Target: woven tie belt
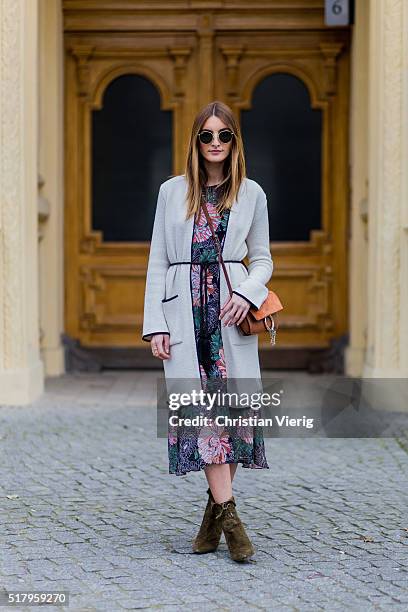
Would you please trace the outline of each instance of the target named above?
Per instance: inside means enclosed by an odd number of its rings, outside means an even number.
[[[181,261],[175,262],[168,264],[171,266],[181,264],[194,264],[206,266],[213,263],[219,263],[217,259],[212,261],[206,261],[202,262],[198,261],[197,262],[187,261]],[[243,260],[232,260],[224,259],[225,264],[226,263],[240,263],[244,265],[247,269],[247,267]]]
[[[170,263],[170,266],[181,264],[199,265],[201,266],[200,273],[200,302],[201,306],[200,311],[201,326],[200,333],[201,343],[200,360],[202,364],[209,350],[208,342],[212,332],[208,330],[208,320],[207,316],[208,312],[207,299],[207,268],[213,264],[219,264],[218,258],[217,260],[207,261],[182,261]],[[243,260],[232,260],[224,259],[224,263],[238,263],[243,264],[247,270],[247,267]]]

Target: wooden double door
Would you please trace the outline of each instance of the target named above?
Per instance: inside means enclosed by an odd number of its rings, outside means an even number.
[[[263,366],[281,367],[341,368],[342,351],[347,338],[348,118],[349,78],[349,28],[328,29],[323,22],[323,2],[253,2],[250,13],[246,4],[222,2],[222,8],[210,9],[190,2],[173,4],[171,9],[157,2],[148,9],[139,1],[89,3],[81,0],[64,0],[65,80],[65,287],[65,339],[73,356],[72,364],[136,365],[149,347],[141,339],[145,278],[158,186],[171,175],[183,173],[192,121],[200,107],[212,100],[222,100],[232,108],[240,122],[244,140],[248,176],[260,182],[268,196],[271,249],[275,269],[269,286],[278,292],[286,308],[280,318],[279,343],[271,351],[267,337],[261,342]]]

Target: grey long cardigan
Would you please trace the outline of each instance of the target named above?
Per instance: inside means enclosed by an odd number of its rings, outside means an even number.
[[[159,190],[148,263],[144,303],[143,340],[150,341],[152,333],[170,333],[170,358],[162,361],[166,379],[193,379],[199,382],[200,376],[194,329],[189,265],[176,265],[169,267],[170,262],[191,261],[191,246],[194,216],[185,221],[187,182],[184,175],[178,175],[163,182]],[[222,254],[224,259],[242,260],[248,253],[248,270],[240,263],[226,263],[232,288],[259,308],[269,292],[266,285],[272,276],[273,266],[270,250],[268,213],[266,195],[258,183],[248,178],[243,178],[238,195],[231,208]],[[221,332],[228,378],[260,379],[257,335],[243,336],[236,325],[224,326],[221,320]],[[220,299],[223,306],[229,294],[222,267],[220,273]]]

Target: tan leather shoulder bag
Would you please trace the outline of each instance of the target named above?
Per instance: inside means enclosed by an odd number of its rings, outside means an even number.
[[[264,332],[268,332],[270,336],[270,341],[273,346],[276,342],[276,334],[278,327],[277,313],[284,308],[277,294],[273,290],[268,290],[268,294],[266,298],[259,308],[250,307],[245,318],[238,326],[244,336],[258,334]],[[209,214],[204,199],[201,204],[208,223],[210,227],[217,249],[220,265],[222,266],[230,294],[232,297],[233,290],[231,284],[222,255],[219,240],[215,233],[212,221]]]

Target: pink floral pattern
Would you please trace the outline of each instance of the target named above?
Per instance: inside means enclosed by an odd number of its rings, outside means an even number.
[[[228,455],[231,453],[231,445],[228,434],[224,431],[222,427],[216,426],[210,427],[203,427],[200,432],[197,443],[200,454],[206,464],[221,464],[226,463]]]

